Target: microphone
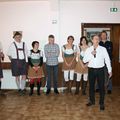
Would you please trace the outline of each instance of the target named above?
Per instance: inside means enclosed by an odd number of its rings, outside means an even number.
[[[96,54],[94,54],[94,58],[96,58]],[[96,52],[96,48],[94,48],[95,53]]]

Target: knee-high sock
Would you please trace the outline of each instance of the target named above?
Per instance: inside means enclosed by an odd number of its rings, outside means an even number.
[[[24,90],[26,85],[26,80],[21,80],[21,89]]]
[[[16,80],[16,84],[18,89],[20,89],[20,80]]]

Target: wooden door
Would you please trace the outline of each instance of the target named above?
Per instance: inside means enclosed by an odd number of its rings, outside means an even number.
[[[116,86],[120,86],[120,25],[113,25],[112,29],[113,43],[113,60],[112,64],[113,70],[113,85]]]
[[[112,65],[113,73],[112,80],[113,86],[119,86],[120,88],[120,24],[115,24],[111,23],[111,24],[106,23],[108,24],[98,23],[83,23],[81,29],[82,27],[82,35],[84,35],[84,29],[87,28],[110,28],[110,40],[112,41],[113,45],[113,58]]]

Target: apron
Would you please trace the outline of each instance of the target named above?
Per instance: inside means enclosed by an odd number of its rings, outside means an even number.
[[[74,70],[76,65],[76,58],[74,58],[75,56],[74,52],[73,54],[66,54],[66,53],[64,53],[64,57],[66,61],[68,64],[71,63],[71,61],[73,60],[72,64],[71,64],[71,66],[68,66],[66,65],[65,61],[63,62],[62,69],[64,71],[64,70]],[[74,45],[72,46],[72,50],[74,48]],[[66,49],[64,45],[65,50]],[[74,60],[73,59],[74,59]]]
[[[82,64],[84,65],[84,63],[82,61],[83,61],[83,56],[82,55],[80,55],[80,59],[79,58],[75,68],[75,73],[85,74],[88,73],[88,67],[86,67],[85,69],[82,67]],[[80,61],[81,60],[81,62]],[[82,63],[81,62],[82,62]]]

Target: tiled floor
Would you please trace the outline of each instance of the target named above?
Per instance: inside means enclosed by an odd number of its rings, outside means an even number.
[[[105,102],[106,108],[104,112],[99,110],[98,102],[99,100],[99,95],[97,92],[96,97],[96,105],[92,107],[88,108],[85,104],[87,103],[88,97],[89,96],[82,96],[81,94],[77,96],[73,95],[60,93],[59,95],[54,95],[54,93],[52,93],[48,96],[44,95],[44,93],[41,94],[41,96],[37,96],[36,93],[31,97],[28,96],[28,91],[26,96],[19,96],[17,92],[15,91],[5,91],[5,96],[0,96],[0,120],[119,120],[120,118],[120,88],[114,88],[112,95],[106,95],[106,99]]]

